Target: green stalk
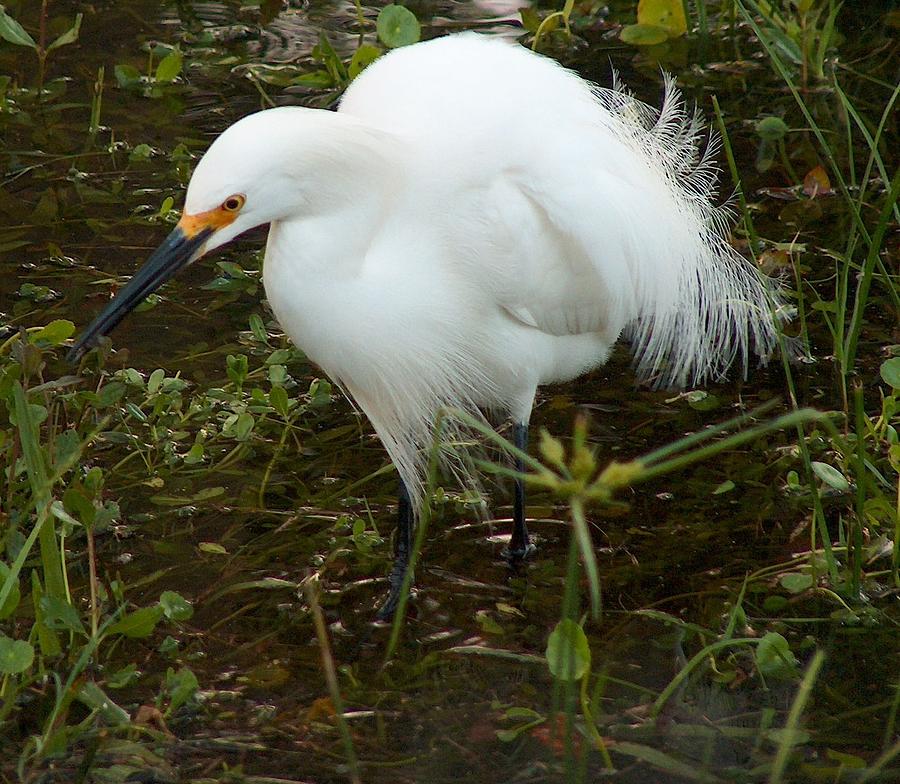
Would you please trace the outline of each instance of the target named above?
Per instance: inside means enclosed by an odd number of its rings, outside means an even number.
[[[344,714],[343,702],[337,677],[336,670],[323,614],[316,595],[317,583],[311,580],[305,584],[306,598],[313,616],[314,624],[319,645],[325,678],[329,693],[335,713],[335,719],[343,742],[350,775],[351,784],[361,784],[359,765],[352,738]]]
[[[724,116],[718,103],[717,96],[713,95],[712,100],[721,139],[731,175],[734,183],[748,237],[754,257],[758,243],[758,239],[749,210],[742,183],[738,170],[724,120]]]
[[[19,439],[34,500],[38,519],[37,526],[45,588],[50,596],[68,601],[64,577],[60,560],[60,550],[52,517],[49,510],[51,499],[51,483],[44,455],[40,448],[37,426],[33,419],[22,385],[18,381],[13,386],[14,405],[18,427]]]
[[[845,375],[851,370],[855,359],[859,337],[862,327],[863,317],[867,302],[876,263],[893,210],[900,194],[900,167],[895,173],[874,233],[869,242],[869,248],[857,288],[851,320],[843,354],[844,362],[842,369]]]
[[[785,725],[782,731],[781,738],[769,780],[769,784],[780,784],[784,778],[784,774],[794,743],[799,731],[800,721],[812,691],[813,686],[824,661],[824,655],[823,651],[817,651],[807,668],[790,709]]]

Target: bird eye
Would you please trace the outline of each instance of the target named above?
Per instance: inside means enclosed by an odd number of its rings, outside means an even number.
[[[244,206],[246,199],[243,195],[237,194],[229,197],[221,204],[223,210],[230,212],[237,212]]]

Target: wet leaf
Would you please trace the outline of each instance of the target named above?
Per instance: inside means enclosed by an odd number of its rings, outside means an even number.
[[[181,73],[183,61],[183,55],[181,51],[176,48],[160,61],[156,70],[155,77],[157,82],[170,83]]]
[[[37,50],[37,45],[34,40],[17,21],[10,16],[0,6],[0,37],[15,45],[29,47]]]
[[[551,674],[557,679],[566,681],[573,680],[579,680],[590,670],[591,654],[587,639],[581,626],[571,619],[564,619],[558,623],[549,637],[546,650],[546,658]]]
[[[379,13],[376,24],[376,29],[379,40],[391,49],[415,43],[420,40],[421,32],[421,27],[415,15],[405,7],[393,3],[384,7]]]
[[[855,755],[837,751],[832,749],[827,749],[826,754],[827,758],[838,763],[845,768],[858,769],[863,769],[867,766],[864,759]]]
[[[668,38],[677,38],[687,33],[687,24],[682,0],[639,0],[637,12],[637,19],[638,25],[654,26],[663,29],[666,33]]]
[[[108,629],[108,634],[121,634],[126,637],[133,638],[143,638],[148,636],[152,633],[164,614],[163,606],[158,605],[142,608],[128,614]]]
[[[348,69],[348,75],[351,80],[355,79],[365,68],[381,56],[382,52],[380,49],[372,45],[364,44],[358,48],[351,59]]]
[[[130,715],[113,701],[94,681],[85,681],[77,692],[77,699],[90,709],[98,712],[105,722],[113,726],[123,726],[130,723]]]
[[[34,649],[31,644],[23,640],[14,640],[0,633],[0,673],[7,675],[13,675],[26,671],[32,664],[34,657]]]
[[[849,490],[849,483],[842,473],[828,464],[812,460],[811,465],[812,469],[816,476],[826,484],[838,491],[844,492]]]
[[[139,70],[134,66],[127,64],[119,64],[114,67],[114,75],[120,87],[127,88],[133,87],[141,82],[142,76]]]
[[[244,441],[248,439],[255,424],[255,420],[251,414],[245,412],[239,415],[233,429],[235,438],[239,441]]]
[[[282,386],[277,386],[272,388],[269,394],[269,402],[273,409],[280,415],[285,417],[289,414],[290,402],[286,391]]]
[[[792,594],[799,594],[813,586],[814,581],[811,575],[803,573],[790,573],[782,576],[779,581],[783,588]]]
[[[770,632],[765,634],[756,647],[755,656],[757,668],[765,677],[786,678],[793,678],[797,673],[798,662],[787,641],[782,635],[776,632]]]
[[[85,631],[78,612],[71,604],[61,598],[45,595],[40,600],[43,619],[48,628],[58,631],[70,631],[84,635]]]
[[[661,44],[668,40],[669,36],[667,31],[664,28],[653,25],[641,24],[635,24],[623,27],[620,34],[620,39],[627,44],[638,46],[644,46]]]
[[[756,123],[755,129],[757,133],[763,140],[772,142],[783,138],[790,130],[788,125],[779,117],[767,117],[760,120]]]
[[[171,620],[178,621],[182,621],[187,620],[193,616],[194,610],[192,604],[177,592],[168,590],[162,593],[159,600],[159,604],[163,609],[165,616]]]
[[[30,335],[30,340],[34,343],[40,343],[44,347],[59,345],[74,334],[75,330],[75,325],[70,320],[59,319],[51,322],[47,325],[36,332]]]
[[[720,405],[720,400],[716,395],[700,390],[696,390],[685,394],[685,398],[692,409],[703,412],[717,409]]]
[[[60,47],[74,43],[78,38],[83,17],[83,13],[78,13],[72,27],[57,38],[46,48],[48,52]]]
[[[185,667],[176,672],[170,668],[167,673],[165,685],[170,695],[170,704],[164,715],[170,716],[195,695],[199,687],[199,683],[193,672],[189,668]]]
[[[156,394],[165,378],[165,371],[160,368],[156,368],[150,375],[147,382],[147,389],[148,395],[152,395]]]
[[[498,635],[504,635],[504,630],[490,614],[488,610],[478,610],[475,614],[475,619],[484,633]]]
[[[820,165],[812,169],[805,175],[803,183],[803,192],[811,199],[824,194],[830,194],[832,191],[830,180],[824,168]]]
[[[537,32],[541,23],[541,17],[536,9],[528,7],[519,8],[519,13],[522,21],[522,25],[526,31],[533,34]]]
[[[107,676],[105,680],[106,684],[109,688],[124,688],[137,682],[140,675],[134,663],[131,663],[115,672]]]
[[[880,367],[880,374],[883,381],[893,389],[900,389],[900,357],[892,357],[884,362]]]

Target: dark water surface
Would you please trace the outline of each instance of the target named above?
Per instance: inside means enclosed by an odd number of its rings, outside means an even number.
[[[497,732],[520,725],[514,706],[551,717],[559,695],[540,657],[561,611],[569,533],[566,508],[535,492],[529,502],[538,554],[517,574],[500,557],[511,511],[508,486],[491,487],[490,521],[482,521],[450,482],[440,495],[416,579],[417,591],[396,658],[383,668],[389,630],[370,625],[389,566],[396,480],[370,427],[341,396],[323,397],[280,448],[275,427],[232,454],[221,445],[192,467],[173,458],[194,443],[196,423],[186,423],[187,441],[172,440],[177,427],[160,428],[143,461],[116,444],[99,445],[94,460],[110,471],[106,491],[121,502],[121,522],[98,540],[101,579],[122,578],[136,604],[173,589],[192,601],[197,612],[175,632],[181,648],[167,659],[156,652],[167,631],[110,654],[109,666],[135,660],[144,677],[117,698],[130,712],[152,700],[167,666],[190,666],[200,682],[200,703],[171,717],[151,760],[105,759],[158,776],[137,781],[241,780],[346,781],[346,757],[332,718],[314,627],[299,581],[318,569],[338,676],[364,781],[544,781],[565,779],[563,744],[546,728],[498,740]],[[51,25],[61,27],[79,10],[85,14],[79,42],[48,58],[47,88],[57,93],[42,107],[2,114],[4,186],[0,195],[0,313],[8,326],[33,326],[64,317],[83,327],[105,302],[119,276],[128,276],[166,234],[175,214],[158,214],[166,196],[179,208],[192,164],[214,137],[240,116],[272,104],[330,105],[339,93],[286,83],[317,66],[311,59],[321,31],[348,58],[359,40],[353,3],[163,3],[143,0],[92,4],[52,2]],[[700,670],[677,691],[661,721],[650,721],[648,706],[691,656],[720,633],[746,575],[787,562],[808,548],[809,504],[785,491],[785,472],[796,468],[795,432],[776,434],[630,492],[613,508],[590,512],[603,589],[603,618],[586,622],[595,672],[608,675],[600,710],[611,751],[617,743],[658,750],[685,767],[616,753],[616,781],[765,780],[781,727],[798,687],[795,680],[761,682],[739,652],[723,663],[727,674]],[[881,750],[899,669],[896,596],[876,623],[848,623],[824,591],[793,597],[779,588],[775,567],[770,580],[752,581],[744,600],[748,636],[774,630],[789,637],[801,662],[818,646],[827,658],[804,724],[816,735],[790,773],[800,782],[832,750],[870,760]],[[832,273],[826,249],[839,248],[849,220],[842,203],[778,198],[787,183],[780,167],[758,172],[757,119],[783,115],[793,128],[802,124],[792,98],[744,31],[738,36],[692,37],[656,54],[712,119],[711,94],[718,95],[760,235],[771,243],[806,242],[801,259],[810,285],[828,298]],[[197,390],[226,385],[226,355],[243,351],[259,366],[267,353],[249,337],[248,320],[257,313],[269,327],[272,346],[287,348],[259,295],[263,232],[255,232],[224,253],[193,267],[165,288],[157,306],[134,315],[115,332],[109,367],[178,373]],[[565,437],[577,412],[588,415],[600,462],[636,456],[787,392],[780,364],[752,370],[748,379],[706,388],[719,403],[701,411],[676,394],[635,388],[624,347],[606,367],[572,384],[541,391],[532,425]],[[877,119],[896,77],[896,32],[882,27],[888,4],[866,3],[840,13],[842,75],[857,106]],[[611,63],[638,95],[653,103],[660,92],[659,62],[618,41],[616,22],[634,18],[623,2],[581,26],[576,44],[552,38],[549,52],[590,79],[608,84]],[[469,27],[516,37],[517,3],[412,3],[426,38]],[[802,405],[840,408],[826,329],[810,318],[813,363],[794,369]],[[147,74],[148,53],[157,44],[182,46],[183,74],[155,96],[117,86],[113,67],[126,63]],[[872,401],[883,346],[897,341],[895,315],[882,291],[885,306],[875,306],[861,345],[861,378]],[[8,46],[0,51],[0,72],[32,85],[30,53]],[[299,393],[321,374],[295,351],[286,363]],[[801,177],[819,161],[806,136],[789,147]],[[106,67],[99,130],[88,135],[91,102],[100,66]],[[522,657],[503,660],[448,650],[483,644]],[[223,259],[247,269],[247,280],[214,283]],[[65,759],[55,761],[43,780],[75,781]],[[7,9],[32,27],[38,4],[12,3]],[[825,115],[836,111],[834,97],[824,89],[809,98]],[[598,754],[586,757],[586,781],[605,776]],[[11,753],[0,774],[12,778],[16,754]],[[23,282],[50,288],[28,298]],[[72,581],[83,588],[85,574],[73,566]],[[90,781],[125,780],[101,771]]]

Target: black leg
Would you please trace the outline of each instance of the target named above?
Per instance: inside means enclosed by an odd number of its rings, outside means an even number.
[[[394,555],[395,559],[389,579],[389,591],[387,599],[376,614],[376,620],[387,621],[392,618],[400,599],[403,582],[409,565],[409,560],[412,547],[413,525],[413,511],[408,491],[402,479],[399,486],[398,501],[398,516]]]
[[[522,480],[516,479],[515,486],[513,531],[507,554],[508,559],[514,563],[523,559],[536,548],[530,543],[525,516],[525,493]],[[522,451],[527,451],[528,441],[528,423],[515,423],[513,427],[513,441],[515,446]],[[524,465],[521,459],[517,458],[515,462],[516,469],[519,473],[524,473]]]

